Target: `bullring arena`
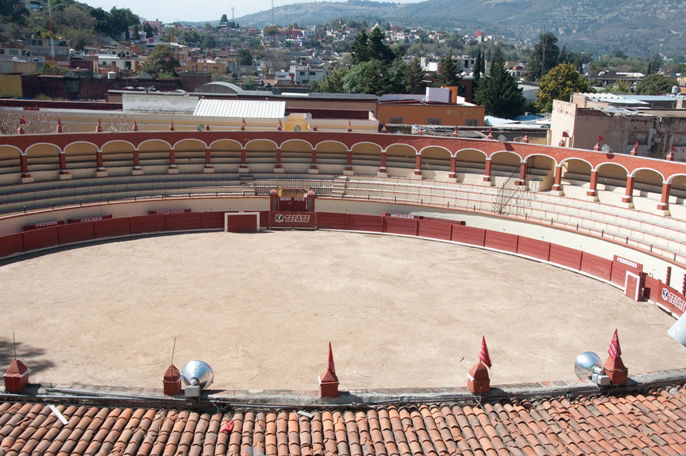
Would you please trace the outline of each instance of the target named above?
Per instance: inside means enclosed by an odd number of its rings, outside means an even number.
[[[65,426],[63,440],[39,436],[33,444],[85,454],[189,454],[329,454],[466,454],[491,449],[493,454],[627,454],[639,449],[660,454],[686,453],[685,415],[686,350],[666,333],[686,308],[686,164],[670,160],[491,140],[329,132],[237,131],[139,131],[135,132],[7,136],[0,147],[0,282],[3,290],[0,359],[7,366],[13,359],[12,331],[17,335],[17,358],[32,369],[30,381],[44,387],[5,391],[0,409],[0,451],[21,452],[39,426],[25,424],[49,415],[51,426]],[[163,395],[162,382],[176,337],[175,365],[197,358],[210,362],[216,376],[210,395],[196,402]],[[601,386],[575,378],[574,357],[587,349],[599,353],[614,384]],[[106,433],[74,434],[82,417],[101,414],[112,418]],[[606,353],[616,327],[621,341],[621,359],[628,368],[628,385]],[[627,426],[626,435],[642,435],[641,445],[614,435],[614,427]],[[39,403],[56,401],[67,423]],[[484,371],[490,376],[491,392],[478,390]],[[604,431],[587,438],[574,437],[574,429]],[[533,407],[531,426],[515,421]],[[63,392],[86,391],[88,399],[64,397]],[[331,398],[324,385],[340,387],[340,398]],[[171,438],[160,443],[159,429],[168,425]],[[332,342],[335,366],[326,359],[328,342]],[[587,410],[597,410],[598,424],[584,417]],[[490,356],[484,357],[481,336],[487,339]],[[114,387],[121,395],[97,399]],[[665,429],[639,424],[665,422]],[[359,397],[371,405],[359,409]]]

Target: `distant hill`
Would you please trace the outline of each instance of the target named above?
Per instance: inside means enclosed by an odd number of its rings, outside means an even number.
[[[293,4],[278,7],[273,11],[274,21],[280,25],[294,24],[312,25],[343,17],[361,20],[390,22],[402,25],[428,27],[447,30],[481,28],[488,34],[503,34],[526,40],[535,40],[540,33],[550,31],[556,34],[562,43],[573,49],[595,52],[607,52],[618,48],[629,54],[644,56],[658,52],[669,54],[686,54],[682,41],[686,35],[686,1],[680,0],[432,0],[409,4],[398,4],[359,0],[350,0],[344,3],[322,2]],[[236,20],[241,24],[262,27],[272,22],[272,10],[240,17]]]

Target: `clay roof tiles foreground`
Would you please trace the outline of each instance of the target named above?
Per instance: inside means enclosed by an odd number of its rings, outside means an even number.
[[[396,456],[441,455],[593,455],[671,455],[686,454],[686,387],[682,385],[628,394],[566,397],[561,396],[532,400],[462,404],[410,404],[352,408],[318,409],[300,413],[298,409],[221,409],[208,413],[184,410],[57,405],[67,422],[64,426],[47,404],[26,402],[0,402],[0,455],[163,455],[296,455],[379,455]]]

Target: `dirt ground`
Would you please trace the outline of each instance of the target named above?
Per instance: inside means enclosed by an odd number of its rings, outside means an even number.
[[[635,303],[611,286],[568,271],[511,256],[460,246],[409,238],[349,233],[296,231],[251,234],[207,233],[163,236],[99,244],[56,252],[0,266],[2,317],[0,321],[0,362],[6,367],[12,356],[12,331],[16,332],[18,356],[32,368],[32,381],[161,388],[162,375],[170,361],[173,337],[177,337],[174,363],[180,368],[190,359],[205,359],[215,370],[215,387],[231,389],[317,389],[317,377],[325,368],[328,341],[332,342],[341,388],[465,387],[466,372],[478,359],[482,334],[490,347],[492,384],[575,378],[573,370],[575,355],[591,349],[604,359],[614,328],[618,327],[624,361],[632,373],[686,366],[686,351],[665,333],[674,320],[647,303]]]

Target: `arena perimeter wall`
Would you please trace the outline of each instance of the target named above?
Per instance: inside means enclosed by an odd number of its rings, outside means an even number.
[[[642,297],[654,302],[675,316],[686,312],[686,296],[655,278],[642,272],[642,268],[633,272],[631,261],[616,257],[610,260],[576,249],[523,236],[470,226],[451,220],[385,215],[354,214],[329,212],[317,212],[295,217],[288,213],[279,213],[272,211],[260,211],[261,226],[269,228],[309,228],[369,232],[418,237],[478,247],[520,256],[544,262],[584,274],[625,289],[626,271],[639,273],[643,287]],[[160,213],[138,216],[114,218],[55,225],[7,235],[0,237],[0,259],[40,250],[110,238],[169,232],[224,230],[224,211]],[[279,214],[288,215],[280,218]]]

